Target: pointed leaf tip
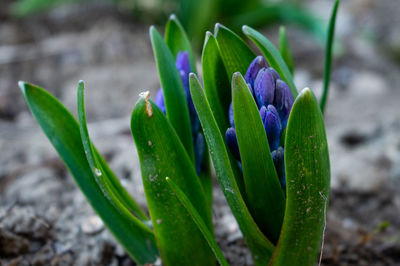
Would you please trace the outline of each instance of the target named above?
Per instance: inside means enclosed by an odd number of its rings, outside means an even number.
[[[23,81],[19,81],[18,84],[18,85],[23,93],[25,92],[25,84],[27,84]]]
[[[169,20],[177,20],[177,16],[175,14],[171,14],[169,18]]]

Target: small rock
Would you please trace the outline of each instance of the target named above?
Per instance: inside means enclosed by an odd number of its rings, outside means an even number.
[[[99,233],[99,232],[103,230],[104,226],[104,224],[101,219],[97,216],[91,216],[86,219],[86,221],[82,224],[81,228],[83,232],[90,235]]]

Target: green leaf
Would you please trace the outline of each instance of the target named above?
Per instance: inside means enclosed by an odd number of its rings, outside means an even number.
[[[243,31],[258,47],[266,58],[268,62],[280,75],[282,79],[288,84],[290,88],[294,98],[298,95],[297,90],[292,76],[288,67],[278,51],[274,46],[267,38],[257,31],[248,26],[243,26]]]
[[[239,72],[244,75],[247,71],[247,69],[252,61],[256,56],[243,40],[236,34],[221,24],[217,23],[215,27],[215,31],[214,34],[218,44],[219,50],[227,72],[227,73],[230,80],[234,72]]]
[[[127,219],[122,209],[117,209],[110,199],[108,199],[97,183],[92,169],[88,163],[86,157],[80,134],[79,126],[75,119],[61,103],[53,96],[46,91],[36,86],[21,81],[19,85],[21,89],[29,108],[46,135],[71,173],[81,190],[85,195],[91,205],[104,222],[107,227],[132,258],[138,263],[142,264],[154,262],[158,254],[155,243],[153,232],[140,221],[132,215],[132,219]]]
[[[271,243],[262,233],[253,219],[239,191],[239,189],[234,177],[225,144],[202,88],[195,74],[190,74],[189,80],[191,93],[194,104],[204,131],[205,137],[210,150],[211,156],[219,183],[227,201],[237,221],[249,248],[252,253],[256,265],[266,265],[273,251],[274,247]]]
[[[233,91],[233,107],[236,131],[242,163],[243,173],[248,205],[251,213],[262,231],[273,243],[277,243],[282,225],[285,207],[285,199],[274,165],[271,155],[267,138],[258,108],[249,89],[240,73],[235,73],[232,81]]]
[[[231,92],[230,77],[228,78],[218,47],[217,41],[211,32],[207,32],[202,54],[202,66],[204,89],[212,111],[221,132],[225,132],[229,126],[228,117],[228,112],[232,97],[231,96]]]
[[[280,27],[279,36],[279,51],[281,55],[288,67],[292,75],[293,75],[294,71],[294,61],[291,49],[287,37],[286,30],[287,29],[283,26]]]
[[[330,191],[330,169],[329,156],[326,136],[322,114],[317,101],[310,89],[304,89],[299,95],[295,101],[290,114],[287,127],[285,146],[285,162],[287,190],[287,197],[286,210],[280,238],[271,261],[271,265],[314,265],[320,248],[326,224],[326,213]]]
[[[164,265],[215,265],[215,258],[205,239],[185,209],[176,197],[172,197],[173,193],[165,178],[170,177],[190,198],[188,198],[212,231],[212,224],[211,215],[207,208],[206,200],[202,186],[193,165],[175,131],[172,126],[158,107],[148,100],[149,94],[148,92],[141,95],[133,110],[131,122],[131,129],[138,151],[145,193],[158,245]]]
[[[92,144],[90,140],[86,121],[84,101],[84,82],[80,80],[78,87],[78,119],[81,137],[87,160],[92,170],[93,175],[100,188],[108,197],[112,199],[111,201],[115,206],[118,209],[126,215],[128,219],[131,219],[132,214],[130,212],[134,213],[138,218],[144,221],[150,220],[120,183],[105,161]]]
[[[192,72],[196,73],[196,63],[194,55],[191,46],[190,42],[184,29],[178,19],[175,15],[171,15],[167,23],[165,31],[165,41],[167,45],[175,59],[176,59],[178,53],[182,51],[187,51],[189,55],[190,67]]]
[[[188,106],[183,86],[178,71],[175,66],[175,62],[169,49],[158,32],[154,27],[150,27],[150,36],[153,48],[154,55],[159,75],[161,86],[163,90],[167,118],[174,128],[193,163],[194,161],[194,154],[193,141]]]
[[[229,265],[224,256],[216,241],[214,236],[209,229],[200,215],[191,203],[185,194],[168,176],[166,180],[174,192],[176,196],[189,213],[203,235],[204,236],[217,259],[220,265],[227,266]]]
[[[334,41],[335,24],[336,20],[337,12],[339,5],[340,0],[336,0],[332,12],[328,28],[328,37],[326,43],[325,59],[324,80],[323,94],[320,102],[320,106],[322,111],[322,113],[324,113],[328,95],[330,80],[332,61],[332,49]]]
[[[231,96],[231,90],[230,79],[228,79],[227,75],[218,47],[215,37],[209,32],[207,32],[202,55],[202,65],[204,89],[212,111],[220,131],[223,136],[229,126],[228,117],[228,112],[232,97]],[[232,154],[228,152],[235,178],[240,190],[241,194],[245,196],[245,192],[243,178],[241,171]]]

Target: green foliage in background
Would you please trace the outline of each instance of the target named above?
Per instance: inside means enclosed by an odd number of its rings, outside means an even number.
[[[104,0],[101,2],[114,5],[121,10],[126,10],[132,13],[133,17],[140,20],[153,23],[162,23],[170,13],[176,13],[185,29],[196,45],[202,41],[203,33],[210,28],[217,22],[223,23],[235,31],[240,31],[240,27],[245,24],[254,27],[260,27],[274,23],[289,23],[297,25],[311,33],[319,40],[324,40],[326,35],[324,23],[316,16],[304,8],[301,1],[289,0],[272,1],[254,0],[166,0]],[[93,3],[97,1],[91,0],[17,0],[11,7],[10,12],[17,17],[23,17],[31,15],[64,5],[72,4]]]

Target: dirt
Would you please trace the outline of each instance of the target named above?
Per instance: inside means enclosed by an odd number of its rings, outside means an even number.
[[[14,19],[2,7],[0,16],[0,265],[135,265],[110,234],[93,211],[30,114],[17,87],[18,80],[25,80],[45,87],[76,114],[76,83],[82,79],[86,82],[86,99],[89,130],[94,142],[123,184],[144,209],[145,202],[136,150],[129,131],[129,115],[140,91],[149,89],[154,96],[159,84],[148,35],[148,25],[135,20],[127,13],[106,4],[89,4],[66,7],[20,20]],[[331,91],[326,118],[327,133],[331,157],[332,189],[323,247],[321,265],[400,265],[400,151],[399,64],[395,55],[400,43],[400,21],[396,19],[400,8],[396,0],[355,0],[341,3],[336,33],[340,40],[333,67]],[[323,66],[323,46],[316,44],[313,37],[295,27],[288,26],[289,38],[294,50],[296,69],[295,80],[298,88],[309,86],[319,95],[322,82]],[[252,265],[251,256],[217,184],[214,191],[214,217],[217,240],[231,265]],[[327,20],[331,4],[328,0],[310,0],[305,4]],[[277,27],[261,30],[271,39],[276,40]],[[5,6],[12,1],[4,1]]]

